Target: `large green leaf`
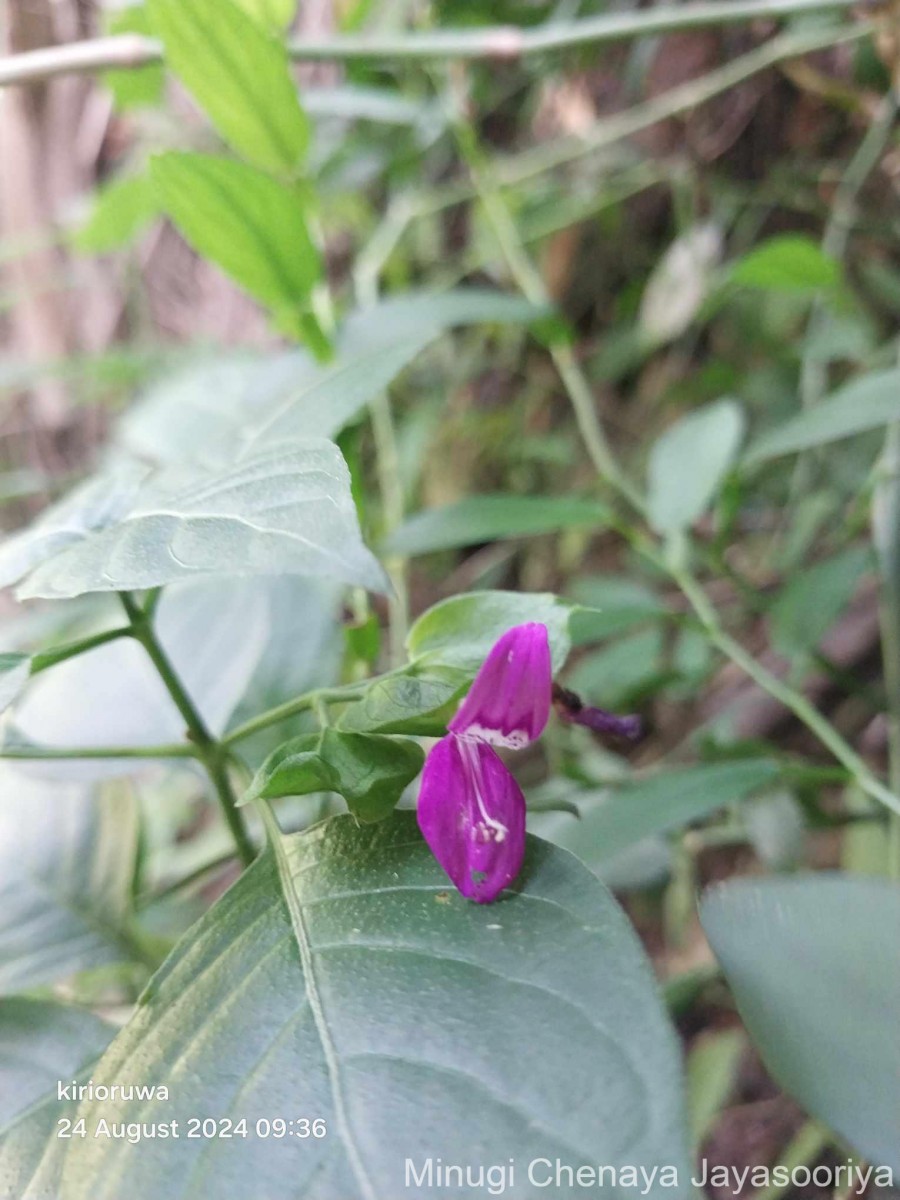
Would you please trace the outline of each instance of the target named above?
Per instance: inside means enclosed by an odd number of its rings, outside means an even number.
[[[774,1078],[811,1113],[846,1138],[868,1161],[900,1171],[900,1040],[897,1036],[897,1016],[900,1009],[900,887],[891,881],[822,874],[781,880],[737,880],[707,891],[700,912],[703,927],[723,968],[749,1032]]]
[[[744,430],[744,415],[736,401],[723,399],[687,415],[667,430],[652,447],[648,467],[648,507],[650,521],[659,532],[667,534],[688,528],[704,512],[716,493],[737,452]]]
[[[249,162],[274,173],[293,174],[300,166],[307,146],[309,131],[290,72],[284,44],[231,0],[146,0],[152,27],[163,43],[166,61],[195,97],[223,138]]]
[[[56,1094],[58,1081],[69,1082],[82,1068],[96,1060],[109,1043],[115,1030],[113,1026],[84,1010],[48,1001],[19,997],[5,997],[0,1000],[0,1130],[7,1126],[13,1117],[27,1108],[45,1093]]]
[[[351,312],[335,336],[335,359],[323,365],[302,350],[256,358],[248,354],[221,356],[193,365],[157,383],[138,406],[131,410],[120,427],[118,437],[130,451],[144,458],[163,463],[195,459],[200,445],[210,456],[224,450],[230,456],[298,436],[334,437],[364,409],[424,347],[450,326],[484,320],[511,322],[531,320],[541,311],[514,296],[496,291],[466,288],[444,293],[416,293]]]
[[[77,1098],[60,1099],[57,1091],[60,1081],[65,1089],[72,1081],[86,1082],[92,1067],[115,1033],[115,1027],[85,1011],[50,1002],[11,997],[0,1002],[0,1058],[5,1086],[0,1104],[11,1098],[10,1113],[27,1107],[7,1125],[5,1115],[0,1115],[0,1194],[4,1200],[48,1200],[54,1198],[67,1140],[61,1135],[70,1130],[77,1111]]]
[[[184,1198],[226,1200],[250,1195],[311,1200],[394,1200],[405,1192],[407,1162],[515,1162],[515,1178],[505,1195],[522,1200],[533,1195],[527,1165],[539,1156],[577,1166],[667,1165],[678,1173],[678,1186],[649,1185],[645,1195],[673,1200],[688,1194],[678,1049],[638,940],[608,892],[569,855],[532,838],[518,891],[491,907],[474,906],[453,892],[419,835],[413,814],[399,813],[376,827],[362,829],[348,816],[277,842],[182,942],[151,983],[135,1015],[91,1074],[95,1083],[138,1079],[170,1087],[169,1100],[143,1103],[92,1102],[81,1110],[93,1128],[99,1120],[185,1121],[192,1115],[248,1120],[248,1137],[128,1141],[90,1138],[70,1143],[56,1200]],[[276,1141],[256,1135],[256,1121],[278,1116],[294,1122],[292,1134]],[[327,1136],[300,1138],[300,1118],[322,1118]],[[434,1188],[449,1200],[459,1188]],[[565,1186],[554,1195],[575,1197],[576,1190]]]
[[[609,510],[599,502],[573,497],[549,497],[502,495],[475,495],[454,504],[418,513],[390,534],[383,547],[385,552],[410,556],[512,537],[534,535],[571,527],[597,527],[608,523]]]
[[[98,532],[85,536],[39,566],[19,588],[20,597],[66,598],[88,592],[151,588],[202,575],[245,576],[290,573],[319,575],[380,590],[386,586],[382,569],[361,542],[346,466],[335,444],[312,437],[287,443],[220,470],[169,471],[152,478],[137,496],[129,512]]]
[[[193,248],[202,256],[216,263],[249,293],[272,310],[281,321],[295,322],[320,274],[320,259],[308,230],[299,191],[244,163],[210,155],[171,152],[155,156],[150,162],[151,177],[161,205]]]
[[[776,772],[775,764],[763,758],[663,771],[648,779],[624,784],[612,791],[590,792],[572,797],[578,806],[580,819],[563,812],[544,815],[532,822],[542,835],[576,853],[592,867],[600,866],[649,836],[678,828],[738,801],[772,780]]]
[[[875,428],[900,418],[900,369],[891,369],[878,372],[872,372],[843,386],[830,396],[760,437],[749,446],[744,461],[748,464],[757,464],[774,458],[838,440]]]
[[[352,813],[361,821],[377,821],[386,818],[396,806],[404,790],[421,771],[425,753],[412,739],[350,732],[325,727],[321,733],[301,735],[278,747],[261,765],[244,800],[311,794],[324,791],[336,792],[344,797]]]
[[[429,655],[430,661],[466,669],[478,669],[496,640],[511,627],[526,622],[540,622],[547,626],[554,669],[559,670],[565,662],[571,647],[569,623],[579,608],[549,593],[521,593],[501,591],[486,591],[460,595],[441,602],[429,609],[413,624],[406,641],[411,658]]]
[[[58,981],[86,968],[131,959],[131,947],[123,931],[127,915],[137,841],[136,809],[125,795],[97,799],[82,785],[41,782],[3,763],[0,769],[0,994]]]
[[[290,23],[297,9],[298,0],[236,0],[241,8],[257,20],[274,29],[281,30]]]
[[[129,511],[148,472],[146,467],[135,463],[116,463],[84,482],[63,499],[49,508],[36,520],[0,544],[0,587],[5,587],[17,581],[39,564],[84,539],[93,531],[102,529],[117,521]]]

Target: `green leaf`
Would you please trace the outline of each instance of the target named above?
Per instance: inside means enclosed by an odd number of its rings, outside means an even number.
[[[747,1029],[775,1080],[813,1115],[846,1139],[870,1162],[900,1171],[896,1113],[900,1112],[900,1042],[896,1035],[897,1008],[900,995],[900,957],[897,953],[897,934],[900,929],[900,887],[894,882],[834,874],[761,881],[741,880],[724,884],[705,893],[700,910],[702,926],[725,972]]]
[[[309,139],[308,121],[301,109],[283,41],[271,34],[231,0],[148,0],[147,7],[153,29],[163,42],[166,62],[197,100],[223,138],[250,163],[277,174],[292,175],[300,168]]]
[[[31,657],[20,653],[0,653],[0,712],[4,711],[16,698],[22,691],[29,678],[31,669]]]
[[[88,253],[104,253],[118,249],[129,243],[160,211],[157,193],[148,175],[135,175],[115,179],[101,188],[95,195],[91,212],[86,222],[72,234],[71,241],[77,250]]]
[[[598,703],[609,708],[619,708],[639,699],[644,692],[658,685],[664,674],[664,642],[663,629],[657,625],[631,634],[613,639],[601,648],[580,659],[569,678],[570,686],[590,703]]]
[[[116,463],[87,480],[60,501],[46,509],[38,518],[19,532],[8,537],[0,545],[0,587],[6,587],[20,579],[35,567],[88,537],[93,531],[105,528],[124,516],[132,505],[148,472],[146,467],[135,463]]]
[[[332,768],[338,781],[337,789],[346,800],[351,812],[361,821],[379,821],[390,815],[407,787],[421,771],[425,754],[419,744],[409,739],[347,732],[326,728],[321,736],[320,753]]]
[[[593,527],[606,524],[610,515],[607,507],[597,502],[575,497],[547,497],[504,495],[476,495],[451,505],[421,512],[408,520],[388,536],[383,547],[385,553],[412,556],[512,537],[537,535],[571,527]]]
[[[85,1011],[50,1002],[19,998],[0,1000],[0,1061],[4,1083],[10,1088],[0,1088],[0,1174],[5,1196],[25,1200],[42,1200],[57,1194],[58,1181],[67,1141],[60,1137],[60,1119],[75,1120],[77,1100],[58,1100],[57,1085],[61,1079],[64,1087],[75,1078],[86,1083],[91,1067],[117,1030]],[[33,1104],[7,1125],[5,1115],[22,1109]]]
[[[47,1092],[55,1099],[58,1081],[68,1082],[84,1068],[96,1060],[111,1040],[116,1028],[87,1011],[54,1002],[18,997],[0,998],[0,1129],[8,1125],[13,1117],[30,1106]]]
[[[324,791],[336,792],[344,797],[352,813],[363,822],[379,821],[390,815],[405,789],[422,769],[424,754],[418,744],[408,739],[343,731],[327,728],[320,734],[303,735],[284,744],[270,755],[257,773],[243,802],[261,798],[271,799],[292,795],[304,795]]]
[[[116,108],[123,111],[128,109],[158,105],[163,96],[165,79],[164,68],[158,64],[150,64],[142,67],[111,70],[104,73],[103,80],[112,92]],[[146,8],[143,4],[131,4],[110,14],[105,26],[111,35],[133,33],[147,36],[153,34]]]
[[[744,457],[745,463],[754,465],[788,454],[836,441],[883,425],[900,418],[900,370],[894,369],[872,372],[843,386],[830,396],[761,436],[751,444]]]
[[[457,707],[457,702],[468,688],[472,679],[472,671],[425,662],[411,664],[403,669],[372,681],[357,700],[347,706],[338,720],[338,728],[363,732],[402,733],[424,736],[441,736]]]
[[[68,598],[88,592],[148,589],[203,575],[246,576],[291,573],[317,575],[380,590],[386,585],[382,570],[361,541],[345,463],[334,443],[314,438],[288,443],[221,470],[193,470],[189,484],[179,469],[153,477],[135,498],[129,512],[104,529],[85,535],[39,566],[18,589],[20,597]]]
[[[130,907],[130,893],[137,843],[137,814],[135,805],[124,794],[96,799],[83,785],[48,783],[2,764],[0,768],[0,913],[0,994],[60,981],[88,967],[127,960],[133,956],[123,930]]]
[[[662,771],[657,775],[610,790],[572,795],[581,813],[580,821],[565,814],[555,814],[541,819],[540,832],[555,843],[576,852],[591,868],[605,863],[621,852],[653,834],[678,829],[742,799],[772,780],[777,769],[774,763],[762,758]]]
[[[249,15],[264,25],[275,30],[282,30],[290,24],[296,12],[298,0],[236,0],[240,7]]]
[[[732,399],[723,399],[686,415],[668,429],[655,443],[651,450],[648,466],[648,505],[650,522],[661,534],[672,534],[689,528],[707,509],[734,459],[744,433],[745,423],[741,406]]]
[[[731,278],[733,282],[746,287],[785,291],[812,291],[837,287],[841,282],[841,269],[839,263],[825,253],[817,243],[801,235],[787,234],[772,238],[753,249],[732,267]]]
[[[539,310],[514,296],[477,289],[462,289],[442,294],[419,292],[355,311],[346,318],[335,337],[335,360],[323,365],[301,350],[261,357],[221,354],[161,380],[125,419],[118,435],[127,448],[139,457],[165,463],[196,457],[198,444],[214,452],[222,446],[227,454],[280,443],[289,436],[335,436],[387,387],[401,370],[446,328],[469,320],[525,321]]]
[[[687,1091],[691,1130],[691,1141],[696,1153],[700,1151],[707,1135],[735,1089],[742,1057],[746,1050],[746,1037],[741,1029],[726,1029],[702,1035],[692,1046],[687,1063]]]
[[[573,645],[581,645],[630,630],[636,626],[662,620],[671,615],[663,601],[647,586],[629,577],[610,575],[587,575],[573,583],[573,597],[580,604],[587,607],[573,615],[571,626]]]
[[[360,827],[349,815],[277,842],[190,932],[151,982],[136,1013],[91,1074],[95,1084],[133,1079],[171,1086],[169,1099],[144,1104],[142,1121],[183,1120],[194,1114],[248,1119],[248,1139],[154,1139],[132,1146],[124,1139],[86,1138],[69,1144],[58,1200],[138,1200],[197,1195],[314,1195],[319,1200],[395,1200],[404,1193],[406,1163],[440,1154],[445,1163],[471,1162],[474,1147],[489,1147],[487,1162],[517,1161],[516,1195],[525,1195],[527,1165],[538,1156],[578,1165],[670,1164],[679,1186],[649,1186],[650,1200],[682,1200],[689,1192],[677,1041],[662,1009],[649,964],[625,916],[605,889],[570,856],[531,838],[519,890],[494,906],[476,906],[454,893],[418,833],[413,813],[399,813],[374,827]],[[256,1120],[322,1118],[327,1136],[270,1140],[255,1136]],[[127,1101],[84,1104],[86,1121],[130,1119]]]
[[[285,321],[295,321],[320,275],[320,259],[307,228],[303,203],[296,189],[280,183],[253,167],[237,161],[208,155],[170,152],[152,157],[149,170],[161,205],[193,248],[202,256],[215,262],[245,289]]]
[[[814,650],[846,607],[864,575],[874,565],[869,546],[856,546],[792,575],[770,610],[773,647],[787,657],[802,656]]]
[[[499,591],[484,591],[452,597],[435,605],[418,618],[410,630],[406,642],[410,657],[417,658],[428,654],[430,661],[465,669],[477,670],[498,638],[511,627],[526,622],[540,622],[547,625],[554,670],[562,669],[571,647],[569,623],[577,607],[549,593],[522,593]]]

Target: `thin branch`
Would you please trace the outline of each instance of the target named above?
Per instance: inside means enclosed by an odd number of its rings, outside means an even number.
[[[765,70],[785,61],[834,46],[862,39],[872,32],[871,24],[861,22],[855,25],[836,28],[817,28],[805,33],[784,33],[702,76],[671,88],[647,101],[597,121],[585,136],[573,135],[553,140],[496,162],[494,168],[495,181],[502,186],[513,186],[523,183],[548,170],[565,165],[590,153],[606,149],[669,118],[687,112]]]
[[[195,757],[202,762],[212,783],[241,860],[246,866],[255,858],[255,849],[237,804],[228,773],[225,748],[210,733],[202,716],[191,699],[156,634],[147,611],[139,605],[129,592],[121,592],[119,596],[130,623],[133,636],[142,645],[185,722]]]
[[[53,747],[34,745],[16,745],[0,746],[0,759],[26,760],[30,761],[49,760],[155,759],[199,757],[195,747],[183,743],[171,744],[136,746],[73,747]]]
[[[638,12],[605,14],[581,20],[523,29],[513,26],[498,26],[467,30],[413,31],[390,35],[346,35],[328,39],[292,41],[287,48],[292,59],[303,61],[339,61],[385,59],[409,61],[463,60],[514,60],[535,54],[711,26],[780,19],[801,14],[851,11],[856,0],[712,0],[680,6],[666,5]],[[44,81],[60,75],[92,73],[112,69],[134,69],[162,62],[162,50],[157,40],[132,33],[45,48],[13,56],[0,62],[0,86]]]

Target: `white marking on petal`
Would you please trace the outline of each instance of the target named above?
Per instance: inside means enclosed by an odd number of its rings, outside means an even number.
[[[508,733],[504,733],[500,730],[474,724],[467,727],[464,732],[456,735],[463,741],[482,742],[516,750],[521,749],[528,745],[530,740],[527,730],[513,730]]]
[[[503,823],[490,816],[485,805],[481,784],[481,765],[477,742],[460,737],[459,741],[461,754],[466,764],[478,807],[482,820],[473,826],[473,838],[486,843],[492,841],[499,843],[504,841],[509,831]]]

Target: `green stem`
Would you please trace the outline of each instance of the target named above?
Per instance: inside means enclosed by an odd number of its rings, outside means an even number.
[[[353,700],[357,692],[371,681],[365,680],[338,688],[323,688],[310,691],[263,712],[236,727],[223,737],[220,744],[224,747],[228,747],[270,726],[284,721],[302,712],[315,709],[320,703],[339,703]]]
[[[36,674],[67,660],[118,639],[132,636],[132,628],[128,626],[106,631],[85,637],[53,649],[35,654],[31,661],[31,675]]]
[[[36,746],[5,746],[0,749],[0,759],[41,760],[65,760],[116,759],[123,758],[146,759],[199,757],[197,750],[192,746],[179,743],[169,745],[86,747],[76,747],[72,748]]]
[[[900,424],[889,426],[873,501],[873,527],[881,574],[880,621],[883,665],[887,703],[889,777],[892,788],[900,792]],[[900,880],[900,817],[893,815],[888,830],[888,863],[891,876]]]
[[[370,402],[369,409],[375,452],[376,470],[381,501],[384,532],[390,533],[399,527],[404,517],[404,499],[398,441],[389,392],[384,390]],[[405,658],[405,643],[409,625],[409,594],[407,576],[407,560],[401,555],[391,555],[384,564],[393,587],[393,594],[388,597],[388,636],[390,666],[398,666]],[[370,248],[370,254],[355,275],[355,288],[358,303],[363,307],[376,304],[379,293],[379,276],[384,254],[389,254],[392,247],[393,225],[387,224],[377,232],[385,235],[386,245],[377,244]]]
[[[699,583],[685,566],[669,566],[670,573],[688,600],[705,629],[710,641],[716,646],[762,688],[795,714],[844,767],[850,772],[864,791],[900,815],[900,799],[875,776],[865,762],[806,698],[766,669],[733,638],[721,626],[714,608]]]
[[[536,305],[545,306],[553,303],[541,275],[533,263],[521,240],[516,226],[488,168],[470,125],[460,124],[457,128],[457,140],[462,154],[469,165],[474,187],[514,280],[525,297]],[[620,469],[597,416],[593,394],[570,345],[554,345],[550,352],[571,402],[584,445],[598,474],[629,500],[641,512],[644,506],[642,496]]]
[[[521,184],[544,172],[565,165],[590,153],[608,148],[671,117],[690,110],[739,85],[747,79],[784,61],[836,45],[861,39],[871,34],[872,26],[862,22],[855,25],[813,30],[807,33],[787,33],[778,35],[757,48],[702,76],[672,88],[649,100],[597,122],[587,134],[560,138],[518,154],[498,163],[494,172],[497,183],[502,187]]]
[[[638,12],[604,14],[569,22],[551,22],[529,29],[507,26],[453,30],[404,31],[386,35],[346,35],[323,39],[305,39],[288,44],[289,56],[299,61],[344,61],[382,59],[405,61],[464,60],[514,60],[526,56],[671,32],[807,14],[848,11],[856,6],[856,0],[710,0],[704,3],[665,5]],[[157,40],[133,33],[34,50],[0,60],[0,86],[44,81],[62,74],[81,74],[113,69],[135,69],[162,62],[162,48]]]
[[[155,633],[152,623],[146,612],[129,593],[120,593],[120,598],[129,620],[133,635],[143,646],[186,724],[189,739],[193,744],[196,757],[202,762],[213,785],[242,862],[248,866],[255,858],[255,850],[241,814],[229,779],[224,748],[209,732],[202,717],[191,700]]]
[[[867,180],[878,165],[888,145],[898,112],[898,97],[891,91],[883,98],[875,115],[847,166],[836,190],[822,240],[822,250],[832,259],[843,263],[856,214],[858,197]],[[803,408],[811,407],[821,399],[828,389],[828,365],[812,352],[816,342],[827,330],[828,308],[821,292],[816,295],[808,322],[800,378],[800,401]],[[791,511],[793,500],[808,488],[811,471],[811,458],[808,452],[799,455],[793,470],[790,491],[791,502],[784,507],[786,512]]]

